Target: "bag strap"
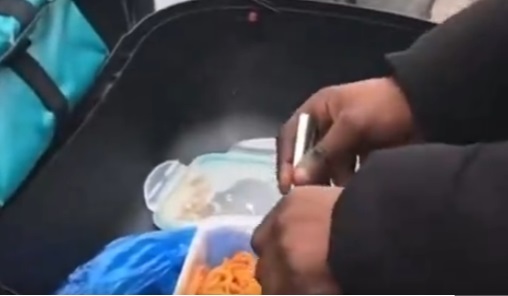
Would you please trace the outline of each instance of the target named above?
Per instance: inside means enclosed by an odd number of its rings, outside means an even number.
[[[18,41],[4,58],[5,64],[11,68],[26,84],[30,86],[36,95],[38,96],[45,108],[54,114],[56,121],[56,138],[59,135],[69,114],[69,107],[68,102],[65,96],[46,71],[32,55],[27,50],[31,44],[31,42],[25,33],[21,33]],[[20,24],[22,32],[36,19],[39,10],[26,0],[0,0],[0,15],[7,15],[15,18]]]
[[[34,20],[37,14],[37,8],[27,1],[23,0],[0,0],[0,15],[7,16],[12,16],[20,23],[21,29],[25,28],[29,25],[32,20]]]
[[[66,98],[52,79],[36,59],[31,56],[26,49],[29,47],[30,41],[25,39],[25,44],[19,48],[20,49],[5,62],[26,84],[30,86],[35,93],[41,100],[42,104],[50,111],[54,114],[59,127],[62,123],[66,121],[69,111],[68,102]],[[20,48],[24,46],[24,50]]]

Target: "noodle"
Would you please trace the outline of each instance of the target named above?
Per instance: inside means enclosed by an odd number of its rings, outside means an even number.
[[[230,259],[225,258],[222,264],[210,270],[205,266],[199,266],[194,273],[187,287],[185,294],[204,295],[261,295],[261,287],[254,277],[255,272],[256,260],[253,255],[247,252],[238,252]]]

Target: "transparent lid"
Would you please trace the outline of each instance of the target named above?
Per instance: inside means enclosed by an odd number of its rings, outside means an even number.
[[[244,141],[235,145],[226,153],[205,154],[197,157],[188,167],[176,161],[165,162],[154,169],[145,182],[145,197],[148,208],[154,212],[154,222],[158,227],[163,229],[192,224],[206,217],[222,215],[266,215],[281,197],[277,187],[275,168],[275,161],[274,140],[266,139],[259,140]]]
[[[158,165],[151,171],[145,180],[143,188],[146,206],[151,212],[155,211],[159,203],[159,199],[162,197],[161,192],[163,189],[167,190],[171,190],[171,187],[176,186],[185,173],[186,173],[187,167],[176,160],[169,160]]]
[[[251,139],[242,141],[237,143],[230,148],[229,152],[243,152],[253,154],[276,154],[276,142],[274,138],[258,138],[256,139]]]

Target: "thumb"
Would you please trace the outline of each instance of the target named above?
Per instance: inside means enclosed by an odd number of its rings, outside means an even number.
[[[293,181],[295,185],[301,185],[324,184],[329,185],[332,173],[351,171],[351,160],[355,154],[354,149],[358,146],[359,138],[359,134],[356,129],[351,128],[351,124],[346,124],[344,121],[338,120],[330,128],[321,140],[312,148],[306,153],[295,169]]]
[[[293,184],[297,186],[310,185],[326,184],[327,178],[330,174],[329,173],[328,161],[325,155],[325,150],[323,150],[318,146],[317,146],[310,149],[302,158],[295,169],[293,178]]]

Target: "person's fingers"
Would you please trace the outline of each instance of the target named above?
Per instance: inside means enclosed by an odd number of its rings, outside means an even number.
[[[251,246],[255,254],[259,256],[260,257],[262,256],[265,245],[269,240],[272,224],[270,216],[270,212],[263,220],[261,224],[257,226],[252,235],[251,240]]]
[[[344,113],[335,121],[327,132],[319,142],[313,147],[306,154],[295,170],[294,181],[294,185],[309,185],[323,183],[323,175],[329,178],[333,175],[338,176],[338,179],[345,178],[352,172],[352,164],[351,160],[355,158],[355,150],[358,146],[362,131],[361,124],[354,115]]]
[[[321,151],[311,148],[302,159],[294,170],[293,174],[293,184],[298,186],[309,185],[325,185],[325,186],[330,184],[330,171],[326,165],[324,161],[321,160]]]
[[[263,219],[261,223],[257,226],[252,235],[251,242],[251,246],[253,250],[257,255],[261,257],[263,253],[263,251],[270,242],[272,237],[277,234],[274,226],[274,222],[275,218],[284,206],[284,196],[272,209]]]
[[[333,121],[329,110],[337,108],[331,108],[331,103],[332,99],[338,96],[337,87],[328,87],[320,90],[314,94],[299,108],[296,111],[288,121],[282,128],[277,138],[277,175],[279,183],[279,189],[281,193],[286,194],[294,183],[294,166],[293,159],[299,118],[302,113],[308,114],[315,123],[319,130],[326,131]]]
[[[288,192],[293,182],[293,167],[292,162],[293,160],[294,146],[296,135],[296,131],[298,120],[297,121],[298,115],[294,114],[289,120],[281,129],[276,141],[277,143],[276,147],[277,149],[277,175],[279,187],[280,192],[284,194]]]
[[[284,264],[277,242],[279,231],[276,226],[276,218],[285,205],[284,199],[288,197],[283,197],[268,214],[264,218],[260,225],[256,228],[253,234],[251,244],[254,251],[259,257],[256,268],[255,276],[262,288],[262,294],[274,295],[278,294],[284,283],[283,276],[281,270]]]
[[[279,258],[276,256],[276,252],[275,245],[271,244],[274,246],[267,248],[266,252],[258,259],[255,271],[255,277],[261,286],[263,295],[275,295],[279,294],[280,289],[283,284],[282,275],[279,271],[279,267],[281,263]]]
[[[346,158],[345,158],[336,164],[331,164],[333,167],[330,174],[332,181],[335,186],[339,186],[344,187],[350,179],[354,174],[355,172],[356,156],[352,155]]]
[[[269,266],[267,269],[266,265],[270,263],[269,262],[265,257],[259,257],[256,264],[255,273],[255,277],[259,284],[261,285],[262,289],[262,294],[264,294],[268,293],[271,289],[271,287],[272,283],[268,282],[270,277],[269,271],[270,273]]]

